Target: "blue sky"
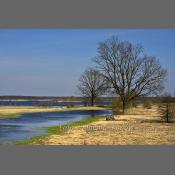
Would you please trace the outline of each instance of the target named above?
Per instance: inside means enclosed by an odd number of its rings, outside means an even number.
[[[160,61],[163,67],[167,69],[169,74],[166,84],[166,91],[173,93],[175,92],[175,30],[167,29],[125,29],[40,29],[0,29],[0,95],[42,95],[55,96],[76,95],[76,87],[80,74],[89,66],[93,66],[92,58],[96,56],[96,50],[99,41],[103,41],[113,35],[115,35],[124,40],[128,40],[136,44],[141,42],[144,46],[146,54],[156,56]]]

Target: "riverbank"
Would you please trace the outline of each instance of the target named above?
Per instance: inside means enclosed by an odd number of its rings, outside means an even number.
[[[30,113],[45,112],[59,112],[63,111],[80,110],[103,110],[107,108],[101,107],[96,107],[98,106],[90,107],[73,107],[69,108],[57,107],[33,107],[19,106],[13,107],[15,106],[0,106],[0,118],[11,118],[18,117],[18,116],[26,113]]]
[[[47,140],[47,138],[51,136],[56,134],[57,135],[62,135],[66,134],[67,131],[72,129],[76,127],[79,127],[88,125],[94,122],[98,121],[103,118],[105,117],[96,116],[95,117],[91,117],[83,120],[71,122],[67,124],[63,125],[50,127],[46,128],[42,128],[46,130],[47,134],[42,136],[35,136],[28,139],[27,139],[20,141],[16,141],[15,144],[20,145],[41,145],[45,144],[45,140]]]
[[[100,117],[90,118],[86,120],[68,124],[61,127],[57,126],[48,128],[48,135],[40,137],[35,137],[20,143],[23,144],[46,145],[160,145],[164,144],[169,145],[175,144],[175,122],[169,123],[165,123],[160,120],[160,117],[157,112],[157,108],[153,107],[152,109],[137,109],[135,114],[115,116],[116,121],[106,121],[104,117]]]

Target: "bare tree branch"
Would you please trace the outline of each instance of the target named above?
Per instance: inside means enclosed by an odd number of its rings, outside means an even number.
[[[80,93],[83,97],[90,98],[91,100],[91,105],[93,106],[96,98],[102,95],[106,92],[107,88],[107,84],[106,80],[102,74],[97,70],[90,68],[86,70],[85,71],[81,76],[79,80],[79,85],[77,87]]]
[[[115,90],[116,94],[119,95],[123,103],[123,111],[125,110],[127,103],[136,98],[141,96],[154,95],[160,92],[164,87],[163,85],[167,72],[166,70],[162,68],[160,64],[156,58],[151,56],[145,55],[143,52],[143,46],[139,44],[135,46],[131,43],[127,41],[122,41],[114,36],[104,42],[100,42],[97,51],[98,54],[94,60],[97,65],[97,68],[102,72],[105,77],[110,83],[111,87]]]

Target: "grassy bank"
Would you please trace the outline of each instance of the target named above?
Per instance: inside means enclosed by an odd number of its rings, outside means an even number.
[[[31,107],[21,106],[17,107],[11,106],[0,106],[0,118],[12,118],[17,117],[22,114],[28,113],[45,112],[60,112],[76,110],[100,110],[109,109],[109,107],[96,107],[98,106],[90,107],[73,107],[69,108],[53,107]]]
[[[47,140],[47,137],[51,135],[63,135],[67,130],[72,129],[75,127],[82,126],[84,126],[100,120],[103,117],[97,116],[95,117],[91,117],[83,120],[71,122],[67,124],[63,125],[50,127],[46,128],[43,128],[47,131],[47,135],[41,136],[35,136],[25,140],[21,141],[16,141],[15,144],[20,145],[36,144],[40,144],[40,145],[44,143],[45,140]]]

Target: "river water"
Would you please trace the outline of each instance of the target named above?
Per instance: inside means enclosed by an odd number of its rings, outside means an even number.
[[[93,117],[99,115],[104,115],[111,114],[111,111],[107,110],[100,110],[90,111],[87,110],[83,111],[74,111],[54,112],[48,112],[30,113],[21,115],[16,118],[1,118],[0,121],[0,144],[11,144],[15,141],[26,139],[33,136],[38,136],[46,134],[46,130],[42,129],[45,127],[48,127],[61,125],[74,121],[85,119],[89,117]]]

